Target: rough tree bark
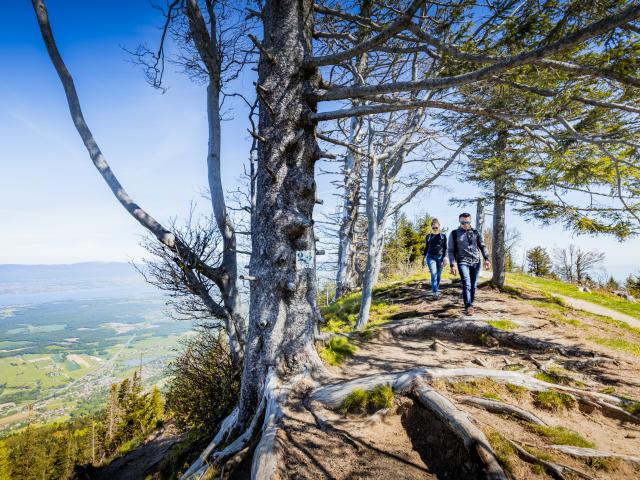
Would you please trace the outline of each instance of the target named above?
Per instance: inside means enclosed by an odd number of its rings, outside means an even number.
[[[504,175],[499,175],[494,180],[494,199],[492,237],[492,266],[493,270],[492,277],[492,284],[498,287],[503,287],[505,280],[505,227],[506,205],[506,180]]]
[[[314,164],[320,154],[315,137],[315,125],[308,120],[313,107],[306,99],[319,80],[318,70],[304,67],[304,61],[311,51],[313,4],[312,0],[270,0],[265,3],[262,16],[264,35],[259,66],[259,87],[262,92],[259,119],[259,143],[256,188],[256,208],[252,218],[252,255],[250,265],[251,285],[249,322],[237,428],[247,427],[265,392],[265,382],[270,371],[284,379],[324,369],[314,346],[314,327],[318,318],[314,261],[305,264],[303,256],[314,256],[314,238],[312,214],[315,202]]]

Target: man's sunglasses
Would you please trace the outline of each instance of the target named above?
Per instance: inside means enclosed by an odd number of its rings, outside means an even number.
[[[467,225],[471,224],[471,221],[460,221],[460,224]]]
[[[431,226],[432,231],[433,230],[436,230],[440,228],[437,226]]]

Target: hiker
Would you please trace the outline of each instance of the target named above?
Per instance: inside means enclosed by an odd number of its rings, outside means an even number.
[[[433,299],[437,299],[440,297],[439,286],[443,267],[443,263],[446,264],[447,250],[447,241],[446,234],[442,233],[440,222],[436,217],[431,220],[431,232],[426,236],[425,243],[425,248],[423,254],[422,263],[428,267],[430,272],[431,284]]]
[[[450,273],[456,276],[456,264],[459,271],[462,285],[462,296],[466,315],[473,315],[475,310],[473,305],[478,278],[481,267],[481,260],[484,259],[484,266],[486,270],[490,268],[489,256],[486,247],[480,234],[476,230],[471,227],[471,215],[468,213],[461,213],[459,217],[460,226],[450,233],[448,245],[448,254],[450,266]]]

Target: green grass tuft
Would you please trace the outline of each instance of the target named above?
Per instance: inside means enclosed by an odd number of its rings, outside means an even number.
[[[514,397],[519,399],[523,397],[528,390],[524,387],[508,383],[504,386],[510,394]]]
[[[450,382],[448,385],[452,392],[458,394],[476,396],[497,400],[501,400],[500,394],[501,392],[501,388],[500,384],[489,378],[484,378],[475,380],[455,382]]]
[[[342,414],[353,413],[362,413],[366,412],[368,405],[369,395],[365,390],[360,388],[356,388],[349,393],[345,398],[342,404],[341,408]]]
[[[368,412],[372,413],[381,409],[390,408],[393,404],[394,395],[393,391],[389,385],[377,385],[372,390],[366,391],[361,388],[357,388],[351,391],[344,400],[340,408],[341,412],[345,415],[349,413],[363,413]]]
[[[349,342],[348,338],[341,336],[336,336],[331,338],[328,344],[320,349],[319,354],[324,361],[331,365],[340,365],[345,361],[347,357],[353,354],[358,349]]]
[[[640,402],[633,402],[633,403],[625,405],[624,408],[630,413],[634,415],[640,415]]]
[[[497,329],[508,331],[510,331],[516,329],[518,325],[514,322],[509,320],[491,320],[486,322],[488,323],[488,324]]]
[[[593,341],[598,344],[604,346],[617,350],[629,353],[635,356],[640,356],[640,342],[631,341],[620,338],[611,338],[593,337],[589,337],[589,340]]]
[[[386,408],[390,408],[393,404],[394,394],[392,388],[388,385],[377,385],[373,390],[369,392],[369,406],[374,410],[378,410]]]
[[[499,463],[506,472],[513,475],[513,465],[511,458],[515,453],[514,447],[498,432],[493,432],[487,436],[487,438],[494,452]]]
[[[548,391],[542,391],[534,393],[534,405],[539,408],[546,410],[555,411],[559,410],[563,408],[570,409],[575,406],[575,399],[570,395],[550,390]]]
[[[544,426],[529,424],[528,428],[535,433],[547,439],[551,444],[558,445],[567,445],[579,447],[594,448],[595,446],[593,443],[587,440],[574,431],[561,427]]]

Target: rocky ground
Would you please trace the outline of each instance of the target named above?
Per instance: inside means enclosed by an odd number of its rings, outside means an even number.
[[[393,286],[378,294],[398,307],[390,320],[367,338],[349,337],[358,350],[340,366],[329,367],[335,387],[345,395],[365,377],[365,386],[397,382],[395,373],[425,367],[441,373],[423,375],[428,390],[451,405],[484,434],[507,477],[521,479],[550,478],[623,479],[640,478],[640,431],[639,406],[632,401],[640,398],[640,358],[633,345],[640,345],[640,331],[612,319],[570,308],[557,299],[523,291],[500,292],[486,285],[479,291],[476,314],[472,318],[462,317],[458,285],[448,283],[440,300],[432,301],[423,281]],[[444,419],[422,405],[416,389],[395,394],[392,407],[375,412],[342,414],[337,404],[327,405],[308,391],[300,392],[286,416],[279,438],[285,464],[284,476],[294,479],[363,479],[493,478],[479,466],[477,452],[453,433],[457,429],[456,418]],[[522,387],[499,372],[543,380],[544,384]],[[505,404],[534,417],[535,423],[504,411]],[[490,379],[482,372],[494,372]],[[449,376],[442,368],[452,369]]]

